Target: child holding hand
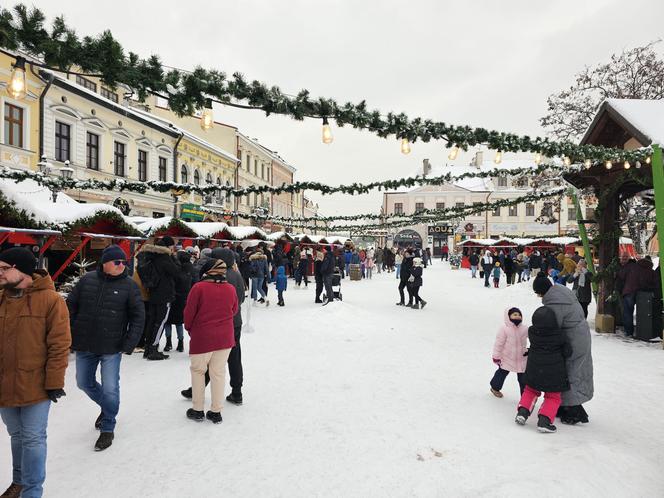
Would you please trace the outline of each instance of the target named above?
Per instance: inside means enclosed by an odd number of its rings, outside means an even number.
[[[504,397],[501,391],[505,380],[510,372],[516,373],[520,388],[520,392],[524,393],[525,383],[523,378],[526,367],[526,359],[528,328],[522,322],[522,313],[518,308],[514,307],[506,310],[504,317],[504,323],[497,332],[492,355],[493,361],[498,367],[490,383],[490,390],[493,395],[499,398]]]

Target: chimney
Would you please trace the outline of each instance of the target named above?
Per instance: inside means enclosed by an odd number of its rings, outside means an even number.
[[[425,176],[429,173],[430,173],[432,168],[429,159],[423,159],[423,176]]]
[[[483,151],[477,151],[474,158],[473,163],[472,165],[478,168],[482,166],[484,160],[483,159]]]

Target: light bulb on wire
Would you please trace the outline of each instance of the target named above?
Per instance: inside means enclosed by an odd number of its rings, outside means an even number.
[[[609,170],[611,169],[613,165],[611,160],[607,160],[605,164],[606,169]]]
[[[640,161],[636,161],[635,166],[638,169],[642,168],[641,167],[641,163]]]
[[[649,156],[647,156],[645,160],[646,164],[650,164],[651,162],[651,157]]]
[[[631,165],[629,161],[625,161],[624,164],[624,169],[630,169]]]
[[[496,164],[500,164],[502,161],[502,152],[498,150],[494,158],[494,163]]]
[[[323,117],[322,136],[322,142],[325,144],[331,144],[333,141],[333,137],[331,128],[328,121],[327,117]]]
[[[214,123],[214,116],[213,111],[210,104],[208,108],[203,109],[201,113],[200,125],[203,130],[208,130],[212,128]]]
[[[586,169],[590,169],[592,165],[592,161],[590,159],[586,159],[584,163]]]
[[[448,156],[448,159],[453,161],[454,160],[457,158],[459,150],[458,146],[454,146],[451,150]]]
[[[563,161],[565,166],[570,166],[571,164],[571,160],[569,156],[565,156]]]
[[[402,138],[401,143],[401,152],[406,155],[410,153],[411,152],[411,148],[409,140],[406,138]]]
[[[13,67],[9,84],[7,86],[7,91],[9,95],[18,100],[23,99],[26,95],[25,57],[17,57]]]
[[[540,165],[542,161],[542,155],[539,153],[538,152],[535,156],[534,161],[536,165]]]

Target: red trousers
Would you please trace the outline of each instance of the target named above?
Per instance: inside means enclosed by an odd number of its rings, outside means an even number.
[[[547,416],[552,423],[554,422],[556,414],[561,403],[561,392],[544,392],[544,401],[538,413],[538,414]],[[526,385],[518,406],[521,407],[525,407],[531,414],[537,401],[537,400],[542,393]]]

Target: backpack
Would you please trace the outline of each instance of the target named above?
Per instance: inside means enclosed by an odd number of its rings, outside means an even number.
[[[137,271],[143,285],[146,289],[150,290],[158,287],[160,280],[160,276],[152,258],[148,258],[143,254],[139,254],[137,265]]]

